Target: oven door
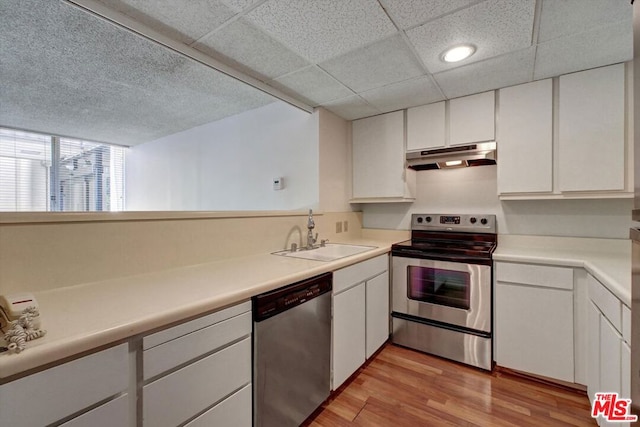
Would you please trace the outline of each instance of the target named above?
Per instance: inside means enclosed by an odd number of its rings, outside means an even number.
[[[491,304],[492,270],[490,265],[486,265],[392,256],[392,306],[394,312],[419,318],[489,333],[491,332]]]

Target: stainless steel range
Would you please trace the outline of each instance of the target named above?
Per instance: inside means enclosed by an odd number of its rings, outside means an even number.
[[[412,214],[411,240],[392,245],[392,316],[393,330],[392,341],[398,344],[488,370],[492,370],[492,254],[497,244],[496,223],[495,215],[466,215]]]

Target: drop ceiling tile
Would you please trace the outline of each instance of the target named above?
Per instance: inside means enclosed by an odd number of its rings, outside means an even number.
[[[375,115],[381,113],[377,109],[370,105],[356,94],[348,97],[322,104],[322,107],[326,108],[346,120],[352,120]]]
[[[3,9],[3,18],[8,19],[0,28],[0,85],[0,114],[2,125],[99,141],[128,145],[138,144],[273,102],[273,98],[234,79],[62,2],[35,0],[15,0],[10,8]]]
[[[415,56],[400,36],[394,36],[365,47],[347,53],[318,65],[344,84],[356,92],[360,92],[422,75],[424,71]]]
[[[616,23],[579,34],[552,40],[538,45],[536,59],[534,76],[536,80],[582,70],[631,60],[633,56],[633,36],[631,28]]]
[[[217,0],[158,0],[154,1],[142,0],[97,0],[102,3],[125,14],[159,32],[164,35],[184,43],[190,43],[213,30],[233,16],[235,12]]]
[[[290,93],[295,97],[301,96],[306,99],[305,101],[315,106],[322,104],[329,101],[353,95],[354,93],[334,79],[325,72],[315,66],[311,66],[286,75],[272,81],[270,84],[286,92]]]
[[[535,47],[478,62],[439,73],[433,76],[440,87],[449,99],[528,82],[532,79],[535,54]]]
[[[396,32],[396,28],[376,0],[280,0],[269,1],[252,10],[247,16],[250,21],[286,45],[299,55],[314,63],[318,63],[390,35]]]
[[[423,62],[431,73],[435,73],[510,52],[523,49],[531,46],[535,6],[535,0],[489,0],[435,20],[416,28],[407,31],[407,35],[415,47]],[[474,55],[466,60],[459,63],[451,64],[446,63],[440,59],[440,55],[449,47],[463,43],[470,43],[476,46],[476,51]]]
[[[543,0],[538,41],[542,42],[569,35],[583,32],[587,29],[618,22],[622,25],[627,25],[631,28],[633,8],[629,1],[576,0]]]
[[[419,105],[423,105],[439,101],[444,99],[441,93],[430,77],[424,76],[389,85],[358,94],[381,112],[387,112]]]
[[[241,65],[244,71],[262,79],[271,79],[310,65],[309,63],[243,19],[239,19],[198,41],[193,47],[214,57],[221,54]]]
[[[221,0],[224,4],[236,12],[241,12],[246,9],[265,0]]]
[[[403,30],[428,21],[455,10],[478,2],[478,0],[433,0],[429,1],[419,0],[383,0],[383,4],[394,20]]]

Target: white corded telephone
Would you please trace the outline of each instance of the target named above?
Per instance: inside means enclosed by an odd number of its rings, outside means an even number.
[[[39,308],[34,296],[29,293],[21,293],[5,296],[0,296],[0,327],[4,336],[4,340],[8,347],[1,347],[1,351],[8,351],[12,353],[21,353],[26,347],[27,342],[41,337],[47,334],[45,330],[40,329],[40,323]]]
[[[39,308],[38,304],[33,294],[29,293],[17,293],[10,295],[0,295],[0,328],[4,331],[10,321],[13,321],[18,319],[26,308],[31,307]],[[40,319],[39,316],[34,319],[34,325],[36,328],[40,328]]]

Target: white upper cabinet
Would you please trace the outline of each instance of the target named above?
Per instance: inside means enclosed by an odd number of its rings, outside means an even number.
[[[493,141],[495,138],[495,93],[491,91],[469,96],[453,99],[449,101],[449,145],[460,145],[478,142]]]
[[[353,202],[383,201],[413,201],[415,188],[415,171],[407,170],[405,166],[405,128],[404,111],[399,111],[352,121],[353,141]]]
[[[502,89],[499,92],[499,112],[500,116],[497,139],[498,160],[497,165],[497,173],[498,193],[553,192],[553,115],[552,106],[553,86],[552,79],[548,79]]]
[[[407,151],[418,151],[427,149],[442,148],[446,146],[446,114],[445,101],[407,109]]]
[[[604,191],[625,189],[625,73],[624,63],[566,75],[559,77],[559,188],[561,192],[580,191]]]
[[[498,193],[503,200],[522,199],[632,198],[633,169],[628,154],[633,127],[626,117],[632,104],[628,100],[625,74],[633,71],[629,65],[618,64],[566,75],[551,79],[500,89],[499,100],[497,139]]]

